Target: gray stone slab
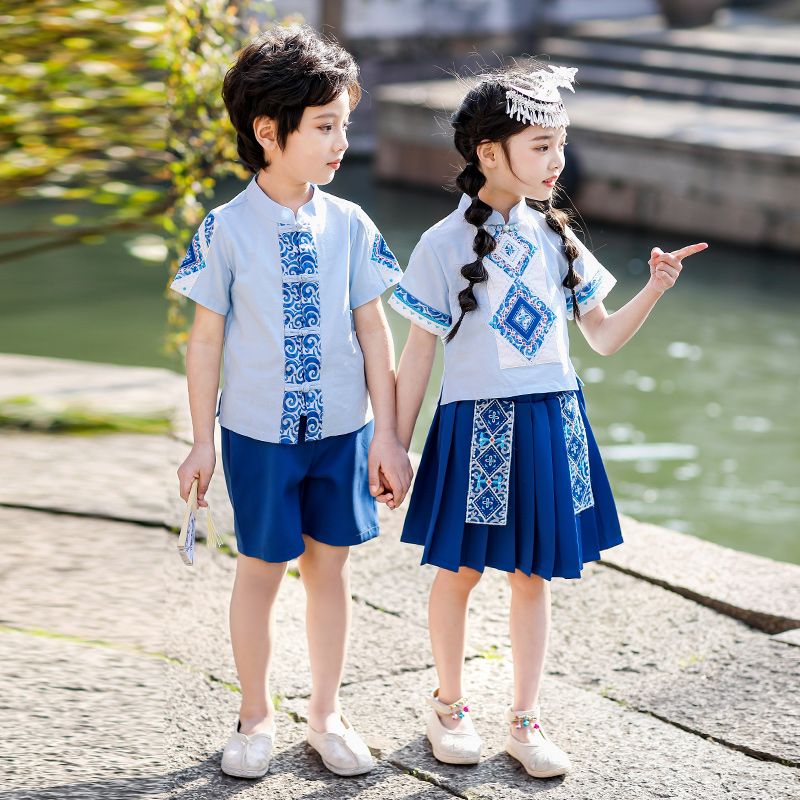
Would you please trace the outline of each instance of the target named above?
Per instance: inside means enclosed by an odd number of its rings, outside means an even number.
[[[154,616],[160,620],[167,594],[163,571],[166,560],[177,560],[176,537],[166,532],[147,530],[135,525],[33,511],[0,508],[0,525],[3,553],[0,586],[3,602],[0,608],[0,623],[17,628],[43,630],[62,635],[102,641],[155,652],[164,651],[164,628],[154,622]]]
[[[2,430],[0,434],[0,504],[40,508],[140,522],[147,525],[180,526],[184,507],[178,493],[177,468],[191,449],[184,443],[167,436],[116,433],[83,436],[21,432]],[[220,457],[210,487],[209,498],[218,528],[225,533],[233,532],[232,512],[227,495]],[[205,513],[199,515],[200,531],[205,530]],[[235,549],[235,539],[229,536],[229,544]]]
[[[163,661],[129,653],[5,630],[0,633],[0,675],[5,689],[0,696],[0,716],[4,732],[0,740],[0,770],[3,776],[1,797],[10,799],[91,798],[161,796],[159,778],[163,769],[166,693],[164,674],[167,666]]]
[[[390,707],[390,720],[381,714],[361,713],[354,720],[371,745],[380,749],[381,757],[396,766],[428,776],[452,793],[468,798],[520,798],[543,793],[549,798],[643,798],[664,797],[685,799],[795,798],[800,788],[797,772],[782,765],[757,760],[591,693],[571,686],[561,680],[547,678],[543,688],[543,717],[546,730],[571,756],[575,769],[566,779],[532,780],[504,751],[505,729],[501,716],[509,699],[512,671],[510,662],[477,658],[467,665],[466,675],[476,713],[476,726],[484,739],[484,754],[479,765],[468,767],[442,765],[432,757],[424,732],[424,694],[435,682],[433,671],[408,673],[388,680],[378,679],[349,687],[342,693],[349,707]]]
[[[726,548],[694,537],[624,518],[625,543],[609,552],[604,560],[633,574],[663,585],[768,632],[775,633],[800,626],[800,566],[776,561]]]
[[[0,354],[0,373],[3,377],[0,393],[0,403],[10,398],[29,397],[39,406],[53,411],[73,407],[81,409],[140,416],[159,415],[171,416],[175,408],[181,405],[185,388],[185,377],[165,369],[136,367],[22,355]]]

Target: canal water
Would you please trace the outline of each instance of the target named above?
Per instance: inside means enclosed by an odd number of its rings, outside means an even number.
[[[711,242],[710,250],[688,260],[677,286],[665,296],[634,340],[615,356],[602,357],[590,351],[577,328],[571,326],[572,357],[584,382],[590,418],[602,449],[621,511],[632,516],[739,549],[800,564],[800,406],[796,399],[800,369],[800,323],[792,288],[800,273],[793,257]],[[126,234],[4,264],[4,287],[0,295],[0,351],[183,369],[181,364],[163,353],[166,271],[163,263],[137,259],[133,252],[159,252],[153,242]],[[451,211],[456,197],[378,185],[371,181],[368,163],[348,162],[328,190],[359,202],[377,223],[403,264],[423,230]],[[668,250],[687,243],[683,238],[587,223],[587,244],[620,281],[605,303],[610,310],[624,303],[645,284],[650,249],[654,244]],[[420,450],[437,398],[441,366],[440,352],[414,439],[414,448]],[[2,231],[25,227],[46,209],[30,203],[4,209]],[[406,322],[387,308],[399,353],[407,332]],[[241,188],[236,181],[224,183],[209,206],[225,201]]]

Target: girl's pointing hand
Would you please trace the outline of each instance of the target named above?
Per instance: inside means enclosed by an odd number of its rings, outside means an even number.
[[[696,243],[671,252],[665,252],[656,246],[652,249],[649,261],[650,271],[649,286],[661,294],[674,285],[682,269],[682,260],[709,247],[707,243]]]

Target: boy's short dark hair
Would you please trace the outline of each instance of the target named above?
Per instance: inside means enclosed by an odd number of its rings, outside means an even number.
[[[322,36],[310,27],[294,25],[289,27],[276,26],[266,31],[241,51],[235,64],[228,70],[223,83],[222,97],[237,135],[237,149],[241,161],[254,173],[268,165],[262,145],[255,139],[252,122],[261,115],[276,120],[278,146],[284,148],[289,134],[298,129],[305,107],[329,104],[344,91],[348,89],[351,111],[361,98],[357,66],[352,56],[334,41]]]

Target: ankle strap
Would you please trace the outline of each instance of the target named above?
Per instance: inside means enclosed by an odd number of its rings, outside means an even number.
[[[506,709],[506,721],[510,724],[515,724],[517,728],[530,727],[539,728],[540,706],[537,704],[533,709],[516,711],[511,708]]]
[[[462,697],[450,704],[445,704],[438,699],[438,688],[432,695],[427,697],[427,701],[432,708],[441,716],[450,716],[454,719],[463,718],[470,710],[469,703],[466,697]]]

